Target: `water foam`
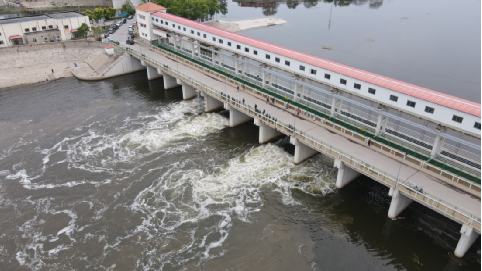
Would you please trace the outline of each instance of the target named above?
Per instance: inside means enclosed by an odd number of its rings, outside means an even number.
[[[163,175],[157,183],[140,193],[131,207],[134,211],[143,213],[143,220],[142,225],[136,229],[148,235],[150,239],[171,240],[181,243],[184,250],[180,258],[180,250],[163,250],[163,253],[152,253],[158,257],[150,259],[150,266],[169,264],[175,266],[180,266],[184,263],[194,261],[200,263],[211,258],[221,256],[225,252],[222,247],[229,234],[234,219],[249,222],[253,213],[259,211],[263,204],[261,190],[265,188],[276,191],[281,195],[280,200],[287,205],[299,204],[291,193],[292,189],[298,189],[313,195],[323,195],[333,190],[335,177],[333,170],[328,168],[323,157],[318,157],[300,166],[295,166],[291,156],[276,145],[269,144],[254,148],[216,168],[210,169],[174,170]],[[178,238],[181,233],[185,236],[197,236],[183,239]]]

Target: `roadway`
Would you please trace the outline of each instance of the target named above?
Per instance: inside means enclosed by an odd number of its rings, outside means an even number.
[[[319,121],[315,122],[310,118],[297,117],[293,110],[288,110],[280,106],[275,106],[266,104],[266,100],[247,92],[236,92],[236,88],[215,79],[201,72],[179,63],[164,56],[150,48],[137,42],[133,46],[125,44],[128,36],[127,26],[123,25],[116,33],[111,35],[112,39],[118,41],[122,45],[131,48],[135,50],[184,74],[234,98],[240,100],[245,99],[245,104],[253,106],[256,104],[261,111],[266,110],[267,113],[284,123],[290,124],[296,127],[297,131],[301,131],[305,134],[334,147],[345,153],[349,153],[354,158],[384,170],[389,175],[396,176],[401,162],[392,156],[387,156],[364,145],[353,141],[341,135],[334,133],[319,125]],[[481,203],[480,199],[470,195],[422,171],[410,166],[402,165],[400,176],[400,181],[408,181],[420,187],[428,194],[436,198],[439,198],[448,203],[480,218],[481,214]],[[126,25],[132,24],[132,19]]]

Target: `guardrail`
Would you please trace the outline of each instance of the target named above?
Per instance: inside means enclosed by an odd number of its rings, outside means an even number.
[[[296,131],[296,129],[289,124],[284,123],[275,118],[269,117],[258,112],[254,108],[239,101],[198,81],[151,58],[129,48],[119,45],[118,42],[114,45],[128,52],[135,57],[141,59],[150,65],[158,68],[170,75],[177,78],[199,90],[204,92],[217,99],[228,103],[249,116],[258,118],[267,125],[287,135],[293,136],[300,140],[305,144],[318,151],[333,158],[342,160],[349,167],[390,187],[394,186],[396,178],[379,169],[360,160],[358,160],[336,148],[310,136]],[[408,197],[458,222],[470,225],[480,232],[481,228],[481,219],[477,216],[461,209],[441,199],[427,193],[418,191],[407,182],[398,180],[398,189]],[[234,84],[237,82],[225,74],[216,73],[210,70],[206,71],[203,66],[191,62],[183,59],[179,59],[179,56],[167,51],[160,49],[164,55],[175,58],[180,61],[195,67],[196,69],[211,73],[218,77],[224,77],[228,83]],[[338,124],[323,118],[323,124],[360,140],[364,138],[363,135],[346,129]],[[252,92],[263,95],[264,94],[256,89],[251,88]],[[278,102],[284,102],[283,99],[276,98]]]

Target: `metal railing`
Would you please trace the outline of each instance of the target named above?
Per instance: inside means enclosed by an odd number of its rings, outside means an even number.
[[[179,79],[201,91],[202,91],[217,99],[228,103],[240,111],[254,118],[257,118],[267,125],[287,135],[293,136],[312,148],[320,152],[333,158],[341,160],[349,167],[390,187],[394,187],[396,178],[392,175],[388,174],[382,170],[357,159],[346,153],[307,134],[296,131],[296,128],[275,118],[264,115],[253,107],[222,92],[214,89],[193,78],[138,52],[117,44],[115,45],[127,51],[134,56],[143,60],[151,66],[159,68],[168,74]],[[480,232],[481,228],[481,219],[476,215],[472,214],[426,192],[422,192],[411,184],[407,182],[399,180],[397,188],[408,197],[425,205],[440,213],[461,223],[467,224],[473,227]],[[328,120],[324,119],[323,124],[329,126],[344,133],[349,133],[355,138],[366,138],[363,134],[357,133],[352,131],[348,131],[342,126]],[[231,84],[235,84],[235,81],[228,77],[224,80]],[[168,56],[179,57],[168,51],[163,51]],[[226,74],[218,74],[218,76],[227,77]],[[278,102],[283,102],[283,99],[277,99]],[[202,70],[202,65],[196,68]],[[190,63],[194,66],[198,65],[195,63]],[[253,93],[258,90],[252,89]]]

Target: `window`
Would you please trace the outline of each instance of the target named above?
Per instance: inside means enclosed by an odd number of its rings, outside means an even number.
[[[371,88],[369,88],[368,91],[368,93],[375,95],[376,91],[375,89]]]
[[[160,22],[162,25],[164,23],[162,19]]]
[[[37,28],[36,27],[32,27],[32,31],[37,31]]]
[[[458,123],[462,123],[463,119],[463,117],[458,117],[460,116],[453,115],[453,116],[452,120]]]
[[[347,83],[348,82],[344,79],[340,79],[340,84],[346,85]]]
[[[425,108],[425,112],[433,114],[434,112],[434,108],[426,106]]]
[[[285,60],[285,64],[286,66],[290,66],[290,62]]]
[[[355,83],[354,84],[354,88],[357,89],[361,89],[361,84]]]
[[[299,68],[301,71],[305,71],[305,67],[301,65],[300,64]]]
[[[475,122],[474,127],[475,128],[481,130],[481,123],[477,122]]]
[[[166,20],[165,25],[167,25],[168,27],[168,22]]]
[[[26,27],[25,32],[30,32],[30,30],[31,29],[27,28]]]
[[[231,42],[226,43],[229,45],[227,46],[231,46]]]
[[[215,42],[216,42],[216,38],[214,37],[211,39]]]
[[[391,94],[389,99],[392,101],[397,102],[398,101],[398,97],[393,95],[392,96]]]
[[[257,55],[257,51],[255,50],[253,50],[254,55]]]
[[[415,102],[408,100],[406,105],[411,107],[415,108],[416,102]]]
[[[248,52],[249,54],[249,48],[245,48],[245,52]]]
[[[145,19],[145,16],[141,15],[138,16],[142,19]]]
[[[48,28],[51,29],[53,28],[53,25],[49,25]]]
[[[69,29],[69,26],[68,25],[64,25],[64,29]]]
[[[311,68],[310,72],[312,75],[316,75],[316,70],[312,69]]]
[[[156,19],[153,17],[150,18],[154,21]]]
[[[175,24],[173,24],[172,25],[175,29]]]
[[[270,55],[266,54],[266,59],[270,59]]]
[[[2,41],[0,41],[0,45],[4,44],[4,42]]]
[[[195,31],[191,30],[191,34],[194,34],[194,32]]]
[[[34,38],[33,37],[32,42],[37,42],[37,40],[38,39]]]
[[[178,25],[178,30],[181,30],[181,26]]]
[[[280,63],[280,58],[276,57],[275,58],[275,62]]]
[[[331,76],[330,74],[326,74],[325,73],[324,78],[330,80]]]
[[[203,38],[206,38],[208,36],[205,34],[203,34]]]
[[[42,30],[46,30],[48,28],[46,26],[42,26]]]
[[[183,31],[186,31],[186,27],[183,27]]]
[[[221,39],[219,39],[219,43],[222,44],[223,44],[223,40]]]
[[[237,45],[237,49],[241,49],[241,46],[239,45]]]
[[[197,35],[200,36],[200,32],[197,32]]]

